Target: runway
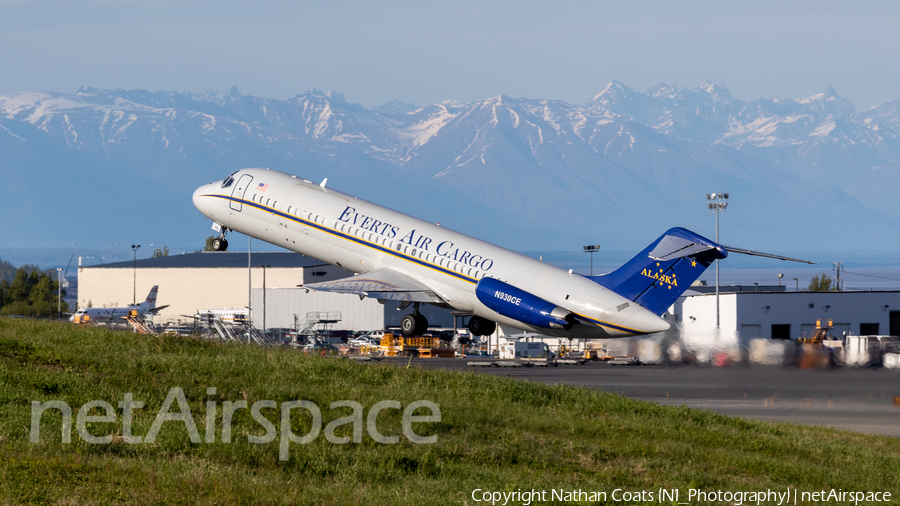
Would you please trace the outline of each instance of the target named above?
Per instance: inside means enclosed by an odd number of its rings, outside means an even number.
[[[473,370],[479,373],[512,377],[554,384],[563,383],[618,393],[637,399],[714,411],[727,415],[767,421],[778,421],[834,427],[858,432],[900,437],[900,398],[900,371],[881,369],[806,370],[771,367],[717,367],[644,365],[640,366],[614,366],[600,362],[552,367],[508,368],[467,366],[468,359],[412,359],[412,365],[420,367],[434,367],[461,370]],[[407,364],[410,359],[384,359],[384,363]]]

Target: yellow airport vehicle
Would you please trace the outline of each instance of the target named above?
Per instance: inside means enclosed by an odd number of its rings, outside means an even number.
[[[386,333],[381,339],[380,351],[385,356],[393,357],[398,356],[416,356],[425,358],[442,357],[455,357],[455,351],[451,348],[442,348],[440,338],[428,336],[416,337],[410,337],[396,336],[390,333]]]

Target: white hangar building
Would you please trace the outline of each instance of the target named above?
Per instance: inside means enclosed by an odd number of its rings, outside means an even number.
[[[795,339],[814,334],[817,320],[833,322],[832,335],[885,335],[900,336],[900,291],[849,291],[833,292],[742,291],[719,294],[720,335],[736,335],[740,345],[746,345],[750,339],[760,338],[775,339]],[[692,338],[715,335],[716,326],[716,295],[712,292],[680,298],[670,309],[669,317],[678,322],[682,336],[686,341]]]
[[[305,284],[342,278],[352,274],[348,271],[293,252],[267,252],[251,253],[249,261],[247,252],[204,252],[88,266],[78,266],[78,307],[120,307],[145,300],[152,286],[159,285],[157,306],[169,305],[155,318],[155,322],[190,321],[187,317],[205,309],[244,309],[252,302],[252,317],[255,325],[262,326],[262,293],[264,281],[266,290],[266,327],[292,327],[295,314],[302,322],[308,312],[341,312],[341,320],[330,327],[335,330],[382,330],[405,313],[396,310],[397,304],[381,304],[372,298],[360,300],[357,296],[303,290],[297,287]],[[448,311],[423,306],[422,311],[429,319],[430,326],[452,325],[453,320]]]

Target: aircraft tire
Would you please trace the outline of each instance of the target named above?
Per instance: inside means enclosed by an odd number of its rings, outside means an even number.
[[[222,249],[222,243],[223,239],[217,238],[212,241],[211,247],[212,246],[212,251],[221,251]]]
[[[400,324],[401,334],[405,337],[411,337],[416,335],[417,327],[417,323],[415,315],[411,314],[405,314],[401,320]]]
[[[493,334],[496,328],[496,323],[478,316],[472,316],[468,323],[468,327],[471,333],[476,336],[480,336]]]
[[[424,316],[420,314],[414,315],[416,323],[416,328],[415,335],[423,335],[427,331],[428,325],[428,321]]]
[[[228,245],[228,240],[223,238],[221,241],[221,251],[227,251]]]

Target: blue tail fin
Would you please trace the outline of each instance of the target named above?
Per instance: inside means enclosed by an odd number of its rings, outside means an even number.
[[[701,236],[683,228],[672,228],[617,270],[607,275],[588,277],[593,281],[637,303],[658,315],[662,315],[715,260],[725,258],[728,254],[723,247]]]

